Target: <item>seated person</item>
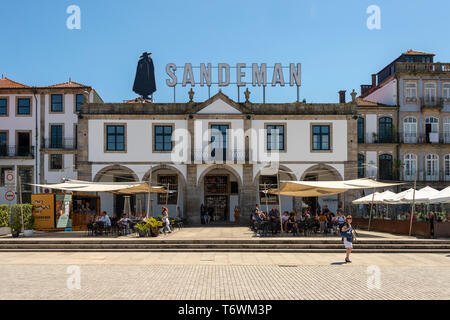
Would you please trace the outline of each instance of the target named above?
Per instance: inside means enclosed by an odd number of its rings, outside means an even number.
[[[285,211],[282,217],[282,220],[284,231],[287,232],[287,223],[290,216],[288,211]]]
[[[287,225],[286,232],[289,232],[291,229],[293,233],[298,233],[298,226],[296,218],[296,216],[295,212],[291,212],[287,221]]]
[[[98,215],[98,219],[97,222],[101,222],[105,225],[103,226],[111,226],[111,221],[109,217],[106,212],[107,211],[103,211],[99,217]]]
[[[120,220],[119,219],[118,224],[125,226],[128,226],[130,221],[130,220],[126,215],[125,213]]]

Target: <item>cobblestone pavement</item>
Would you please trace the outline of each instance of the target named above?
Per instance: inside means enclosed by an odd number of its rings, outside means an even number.
[[[177,300],[208,299],[336,299],[450,299],[450,256],[445,254],[356,254],[352,256],[353,264],[342,264],[342,254],[290,254],[290,258],[283,254],[268,254],[212,253],[187,255],[174,253],[124,253],[120,254],[48,253],[31,254],[23,253],[1,253],[0,258],[0,299],[173,299]],[[75,269],[80,271],[80,288],[76,289],[76,274]]]

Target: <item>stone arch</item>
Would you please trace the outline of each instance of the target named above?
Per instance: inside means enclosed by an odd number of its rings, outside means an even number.
[[[99,182],[102,177],[106,174],[111,171],[123,171],[128,174],[132,176],[134,179],[133,181],[139,182],[139,179],[135,172],[131,169],[125,166],[114,164],[116,165],[111,165],[103,168],[97,172],[93,180],[95,182]]]
[[[318,164],[308,168],[308,169],[304,171],[301,177],[300,181],[304,180],[306,176],[312,173],[318,173],[318,175],[320,175],[320,173],[326,172],[321,177],[323,181],[329,181],[336,180],[335,177],[338,180],[343,180],[343,178],[336,168],[326,164]]]
[[[186,184],[186,178],[182,172],[177,168],[173,166],[164,164],[162,164],[151,168],[152,173],[153,173],[159,170],[171,170],[175,171],[182,180],[183,181],[181,181],[184,187]],[[142,179],[142,182],[147,182],[149,177],[150,172],[150,168],[144,175]]]
[[[262,167],[255,176],[253,180],[253,185],[257,187],[259,178],[262,175],[260,174]],[[285,175],[289,176],[291,180],[296,181],[297,181],[297,176],[293,173],[287,173],[283,172],[282,175]],[[282,170],[286,171],[293,172],[290,168],[284,165],[279,165],[279,168]]]
[[[209,167],[205,170],[204,170],[200,176],[197,181],[197,186],[201,186],[201,182],[207,174],[216,169],[222,169],[228,171],[234,175],[238,182],[239,189],[241,190],[241,189],[243,185],[242,178],[237,171],[233,168],[225,164],[216,164]]]
[[[180,169],[174,166],[166,164],[158,164],[160,165],[153,166],[144,174],[141,181],[144,182],[148,182],[151,169],[152,175],[152,183],[158,183],[157,177],[158,171],[168,171],[171,173],[165,173],[168,175],[176,175],[178,180],[177,183],[178,184],[177,191],[178,191],[176,203],[169,203],[167,206],[169,210],[169,215],[173,217],[178,214],[176,206],[180,207],[183,216],[186,217],[187,213],[186,210],[187,206],[187,184],[185,175],[180,171]],[[167,205],[158,201],[160,195],[152,194],[152,208],[150,209],[153,215],[158,215],[162,207]],[[147,195],[141,195],[140,199],[141,198],[145,204],[145,207],[149,205],[147,201],[148,200]]]
[[[343,178],[336,168],[326,164],[318,164],[310,167],[302,173],[301,181],[304,181],[308,175],[317,175],[317,181],[332,181],[343,180]],[[336,200],[328,199],[328,201],[333,201],[334,205],[334,208],[331,207],[331,204],[327,203],[321,203],[324,204],[330,205],[330,209],[334,212],[345,202],[345,197],[344,192],[340,194],[331,196],[329,197],[336,197]],[[306,197],[301,199],[304,201],[314,209],[317,209],[320,204],[326,197]],[[338,201],[336,203],[334,201]]]
[[[136,212],[136,195],[131,195],[127,196],[123,195],[107,193],[99,193],[102,210],[106,211],[109,215],[118,218],[123,213],[124,209],[125,197],[130,197],[130,203],[131,211]],[[114,165],[107,166],[98,171],[93,180],[95,182],[101,182],[104,177],[107,182],[115,182],[117,177],[119,181],[134,182],[139,182],[139,178],[133,170],[125,166],[116,164]]]

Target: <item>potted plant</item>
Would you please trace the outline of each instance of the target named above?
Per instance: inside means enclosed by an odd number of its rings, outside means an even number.
[[[136,229],[139,236],[140,237],[144,237],[148,236],[148,232],[150,228],[150,225],[148,223],[142,222],[141,223],[137,223],[134,227]]]
[[[9,206],[5,205],[0,205],[0,236],[3,235],[5,235],[11,233],[11,229],[9,226],[10,213]]]
[[[160,229],[163,225],[162,221],[160,221],[154,218],[150,218],[147,222],[149,224],[150,228],[150,233],[152,237],[156,237],[159,235],[160,231]]]
[[[21,215],[22,213],[23,215],[24,231],[24,235],[25,237],[29,237],[33,236],[33,230],[35,225],[34,222],[35,222],[34,217],[32,213],[32,205],[28,204],[21,204],[19,208],[15,210]]]
[[[19,237],[19,234],[22,227],[22,218],[20,214],[16,212],[12,215],[12,220],[10,224],[11,231],[12,235],[13,238]]]
[[[377,133],[373,132],[372,134],[373,138],[373,142],[376,143],[377,143]]]

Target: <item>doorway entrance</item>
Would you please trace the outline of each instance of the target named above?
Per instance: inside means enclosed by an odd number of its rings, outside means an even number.
[[[228,215],[229,209],[229,195],[230,193],[229,180],[228,176],[206,176],[204,181],[205,199],[205,205],[212,213],[212,221],[228,221],[229,219]]]
[[[208,211],[210,207],[212,211],[212,221],[227,221],[228,203],[228,196],[224,195],[208,195],[206,196],[205,197],[205,204]]]

